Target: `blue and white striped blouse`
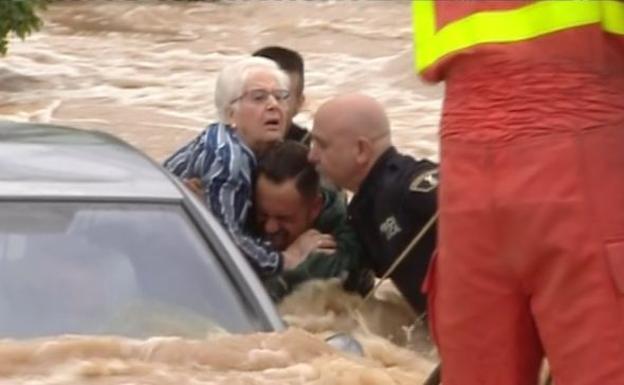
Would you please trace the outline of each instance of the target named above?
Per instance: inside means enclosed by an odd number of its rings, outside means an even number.
[[[164,167],[181,179],[200,178],[204,189],[205,202],[226,229],[235,243],[247,257],[259,274],[266,276],[278,273],[282,267],[282,255],[263,239],[251,236],[244,230],[252,205],[253,183],[253,171],[256,166],[256,160],[253,153],[230,127],[222,123],[213,123],[194,139],[176,152],[164,162]]]

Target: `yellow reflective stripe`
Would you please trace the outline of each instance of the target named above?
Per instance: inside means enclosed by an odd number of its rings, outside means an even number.
[[[612,33],[624,35],[624,1],[611,0],[602,1],[602,23],[604,30]]]
[[[434,39],[436,27],[436,16],[433,0],[426,0],[424,1],[412,0],[412,30],[414,35],[413,42],[413,49],[414,61],[417,71],[422,70],[437,60],[434,50],[435,44]]]
[[[452,52],[483,43],[496,43],[521,41],[564,29],[600,22],[601,12],[601,1],[570,0],[566,1],[554,0],[544,0],[512,10],[478,12],[448,24],[436,32],[435,28],[436,18],[434,0],[412,0],[415,61],[417,70],[422,71],[442,57]],[[618,1],[608,1],[610,17],[612,11],[614,19],[609,21],[608,27],[618,30],[623,22],[615,18],[620,9]],[[611,8],[616,9],[615,13]]]

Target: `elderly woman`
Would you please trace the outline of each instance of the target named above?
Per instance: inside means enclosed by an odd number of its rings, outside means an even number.
[[[218,76],[215,92],[215,102],[220,121],[210,125],[196,138],[173,154],[164,164],[165,168],[186,182],[199,179],[202,196],[210,209],[221,222],[234,241],[260,275],[269,276],[280,272],[282,268],[295,265],[305,257],[301,242],[280,253],[267,242],[252,236],[244,230],[252,203],[253,172],[259,156],[274,144],[282,140],[286,130],[285,108],[289,93],[289,78],[272,60],[256,57],[250,57],[225,67]]]

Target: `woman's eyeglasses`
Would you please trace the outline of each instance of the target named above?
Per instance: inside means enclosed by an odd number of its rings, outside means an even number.
[[[284,102],[289,98],[290,94],[289,90],[281,89],[271,90],[271,91],[263,89],[255,89],[244,92],[241,96],[231,101],[232,104],[240,100],[245,100],[251,102],[255,104],[263,104],[267,102],[272,95],[277,102]]]

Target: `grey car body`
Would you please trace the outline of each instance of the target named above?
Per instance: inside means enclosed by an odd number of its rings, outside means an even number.
[[[169,334],[199,337],[213,330],[244,332],[281,330],[284,326],[258,278],[218,222],[199,200],[160,166],[136,149],[109,134],[66,127],[28,123],[0,122],[0,337],[23,338],[70,333],[89,334],[118,334],[140,337]]]

